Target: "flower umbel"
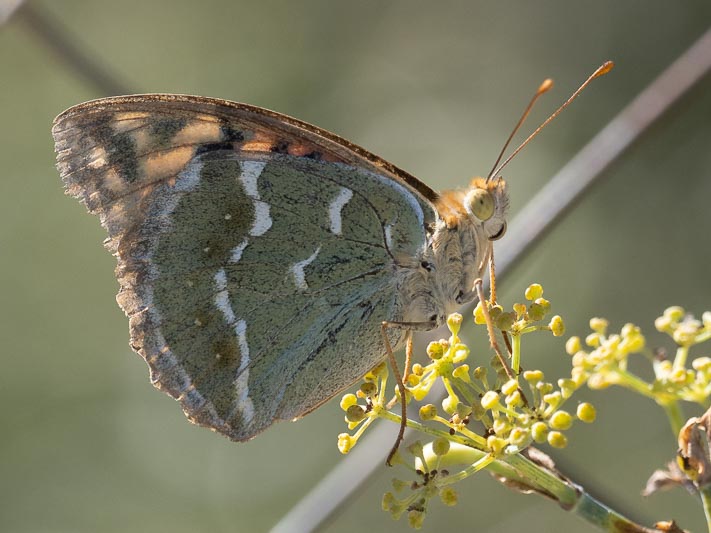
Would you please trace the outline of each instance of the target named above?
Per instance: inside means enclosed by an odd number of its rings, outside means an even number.
[[[679,307],[670,307],[655,322],[656,329],[669,335],[676,344],[674,359],[648,349],[640,328],[628,323],[617,333],[609,333],[609,322],[602,318],[590,319],[590,332],[585,338],[571,337],[565,342],[565,351],[571,356],[572,368],[570,377],[549,380],[541,369],[521,369],[523,335],[536,332],[549,332],[556,338],[565,333],[564,320],[558,315],[548,318],[552,305],[543,295],[543,287],[533,283],[524,293],[527,303],[515,303],[510,310],[489,301],[480,302],[474,310],[474,323],[485,327],[496,357],[473,354],[458,336],[464,317],[455,313],[446,320],[451,336],[427,345],[427,364],[415,364],[405,379],[406,402],[421,402],[415,416],[406,419],[406,425],[430,439],[426,442],[417,441],[399,450],[390,462],[408,467],[416,478],[408,480],[392,479],[393,490],[384,495],[381,506],[396,519],[406,515],[411,528],[422,527],[432,498],[448,506],[456,505],[459,497],[452,485],[486,468],[504,484],[519,491],[542,493],[603,529],[618,531],[648,531],[597,501],[556,471],[552,461],[532,444],[564,449],[570,443],[566,432],[577,422],[594,423],[597,415],[594,406],[587,402],[571,403],[571,399],[585,383],[592,389],[604,389],[612,385],[620,385],[650,398],[665,409],[683,450],[669,472],[658,471],[649,482],[647,492],[676,483],[697,488],[702,496],[711,528],[711,468],[705,443],[711,425],[708,421],[711,409],[703,419],[692,418],[685,425],[679,404],[682,400],[708,407],[711,393],[711,357],[703,355],[690,360],[689,349],[711,339],[711,312],[704,313],[699,321]],[[338,450],[347,454],[376,417],[401,424],[401,415],[391,409],[402,399],[398,393],[391,400],[386,399],[387,368],[382,363],[367,375],[357,392],[344,395],[341,402],[349,432],[338,435]],[[628,370],[629,358],[635,355],[648,358],[655,377],[650,383]],[[444,400],[427,400],[436,382],[441,382],[446,394]]]
[[[646,341],[639,327],[627,323],[619,333],[608,333],[608,323],[603,319],[595,318],[590,320],[590,327],[593,332],[587,336],[584,342],[588,349],[584,348],[580,337],[571,337],[566,344],[566,350],[572,357],[571,380],[576,383],[586,382],[591,389],[603,389],[612,385],[623,386],[652,399],[666,410],[674,433],[678,434],[684,422],[678,405],[680,401],[692,402],[706,408],[711,394],[711,356],[698,356],[689,363],[689,351],[691,347],[711,339],[711,312],[704,313],[701,321],[687,314],[683,308],[675,306],[665,310],[662,316],[655,320],[655,326],[658,331],[668,334],[677,345],[674,359],[669,359],[662,350],[654,353],[646,347]],[[628,370],[629,357],[639,353],[650,361],[655,378],[649,383]]]
[[[510,379],[495,358],[489,367],[479,363],[490,357],[477,357],[472,366],[470,348],[458,337],[463,318],[461,314],[452,314],[447,321],[451,337],[430,343],[427,348],[428,364],[415,364],[406,380],[407,400],[424,401],[439,380],[447,394],[441,402],[421,404],[417,417],[406,421],[407,425],[434,439],[425,444],[417,443],[408,447],[408,454],[400,454],[398,459],[407,465],[406,455],[411,455],[415,462],[409,466],[419,478],[413,482],[396,481],[397,493],[409,486],[409,493],[402,498],[389,491],[383,499],[383,508],[399,519],[406,511],[411,527],[421,527],[430,500],[436,496],[446,505],[454,505],[458,499],[451,485],[501,460],[505,461],[527,448],[533,442],[546,443],[555,448],[566,447],[568,440],[565,434],[576,419],[591,423],[595,418],[593,406],[566,411],[562,407],[583,383],[568,379],[547,382],[541,370],[528,370],[520,374],[521,336],[531,333],[544,331],[559,337],[565,331],[561,316],[546,320],[552,305],[543,296],[543,287],[534,283],[524,293],[529,304],[515,304],[510,311],[486,301],[490,317],[508,347],[515,379]],[[339,435],[339,450],[348,453],[375,418],[384,418],[399,423],[400,417],[391,407],[384,393],[388,371],[381,365],[367,376],[357,393],[345,395],[341,403],[349,430],[356,433]],[[486,320],[480,303],[474,311],[475,323],[484,325]],[[450,474],[452,465],[460,469]]]

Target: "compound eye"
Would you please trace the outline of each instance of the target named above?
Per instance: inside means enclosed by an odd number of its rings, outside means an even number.
[[[480,188],[475,188],[468,193],[465,199],[465,207],[467,211],[481,221],[489,220],[494,215],[494,199],[491,193],[487,190]]]
[[[490,241],[494,241],[500,239],[506,233],[507,225],[505,221],[504,222],[498,232],[492,236],[488,237]]]

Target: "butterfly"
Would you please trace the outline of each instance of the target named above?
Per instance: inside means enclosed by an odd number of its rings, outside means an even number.
[[[466,190],[436,192],[413,176],[360,147],[329,132],[293,118],[256,107],[213,98],[164,94],[148,94],[95,100],[71,108],[56,118],[53,128],[59,170],[68,194],[79,199],[109,232],[105,245],[117,258],[118,302],[130,320],[131,347],[147,361],[153,385],[178,400],[189,419],[238,441],[250,439],[277,421],[301,418],[359,379],[387,356],[382,322],[402,323],[404,327],[387,329],[387,339],[394,348],[403,345],[409,324],[418,329],[434,329],[462,305],[474,299],[473,282],[483,274],[495,240],[505,232],[508,198],[504,179],[475,179]]]

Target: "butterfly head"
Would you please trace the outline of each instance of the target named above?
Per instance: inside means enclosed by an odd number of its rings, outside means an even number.
[[[439,217],[423,256],[423,265],[427,265],[403,285],[404,301],[408,303],[404,315],[406,321],[442,324],[448,315],[475,298],[473,288],[475,280],[483,275],[492,251],[493,241],[502,237],[505,232],[508,198],[505,181],[500,178],[489,180],[482,178],[475,178],[468,189],[441,192],[435,204]]]
[[[500,239],[506,231],[506,217],[508,206],[508,196],[505,182],[502,177],[495,180],[485,180],[481,178],[475,178],[464,197],[463,204],[464,209],[472,222],[479,222],[484,230],[485,237],[491,241]]]
[[[508,209],[508,200],[507,185],[503,178],[494,179],[474,178],[467,190],[449,191],[443,192],[437,202],[437,209],[448,228],[477,227],[476,233],[484,240],[491,241],[499,239],[503,236],[506,230],[506,217]]]

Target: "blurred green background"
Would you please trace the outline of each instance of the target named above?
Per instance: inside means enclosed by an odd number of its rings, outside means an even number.
[[[267,107],[322,126],[372,150],[438,189],[465,185],[470,176],[487,172],[530,95],[544,77],[554,77],[557,90],[542,99],[524,131],[530,131],[603,60],[614,59],[618,68],[598,82],[507,168],[513,214],[583,145],[710,25],[709,0],[566,1],[514,2],[387,0],[309,0],[300,2],[47,0],[30,2],[34,9],[60,22],[82,48],[135,92],[179,92],[221,97]],[[50,128],[53,117],[72,104],[102,96],[36,37],[20,13],[0,28],[0,252],[2,365],[0,379],[0,531],[5,532],[240,532],[265,531],[340,460],[335,438],[344,428],[336,400],[297,424],[282,423],[248,444],[236,444],[186,421],[177,403],[150,387],[145,364],[128,347],[127,321],[115,303],[114,259],[100,246],[105,232],[81,205],[64,196],[55,166]],[[669,345],[651,323],[667,305],[680,304],[696,314],[711,308],[711,78],[705,78],[606,173],[606,177],[500,286],[500,299],[510,306],[530,282],[540,281],[571,334],[586,334],[588,317],[605,315],[617,329],[629,320],[643,326],[652,345]],[[603,500],[644,523],[675,517],[685,529],[705,529],[700,505],[681,489],[644,499],[638,494],[650,473],[672,458],[677,447],[661,409],[623,390],[584,391],[578,397],[598,406],[598,422],[571,430],[569,449],[553,454],[562,470]],[[590,527],[539,497],[513,494],[482,473],[459,485],[460,503],[455,509],[433,504],[423,530],[461,529],[491,532],[591,531]],[[406,521],[393,522],[378,503],[392,476],[408,473],[381,468],[377,477],[326,527],[326,531],[408,531]],[[525,367],[543,369],[550,378],[569,372],[562,341],[545,337],[525,345]],[[373,450],[372,461],[382,463],[386,450]]]

